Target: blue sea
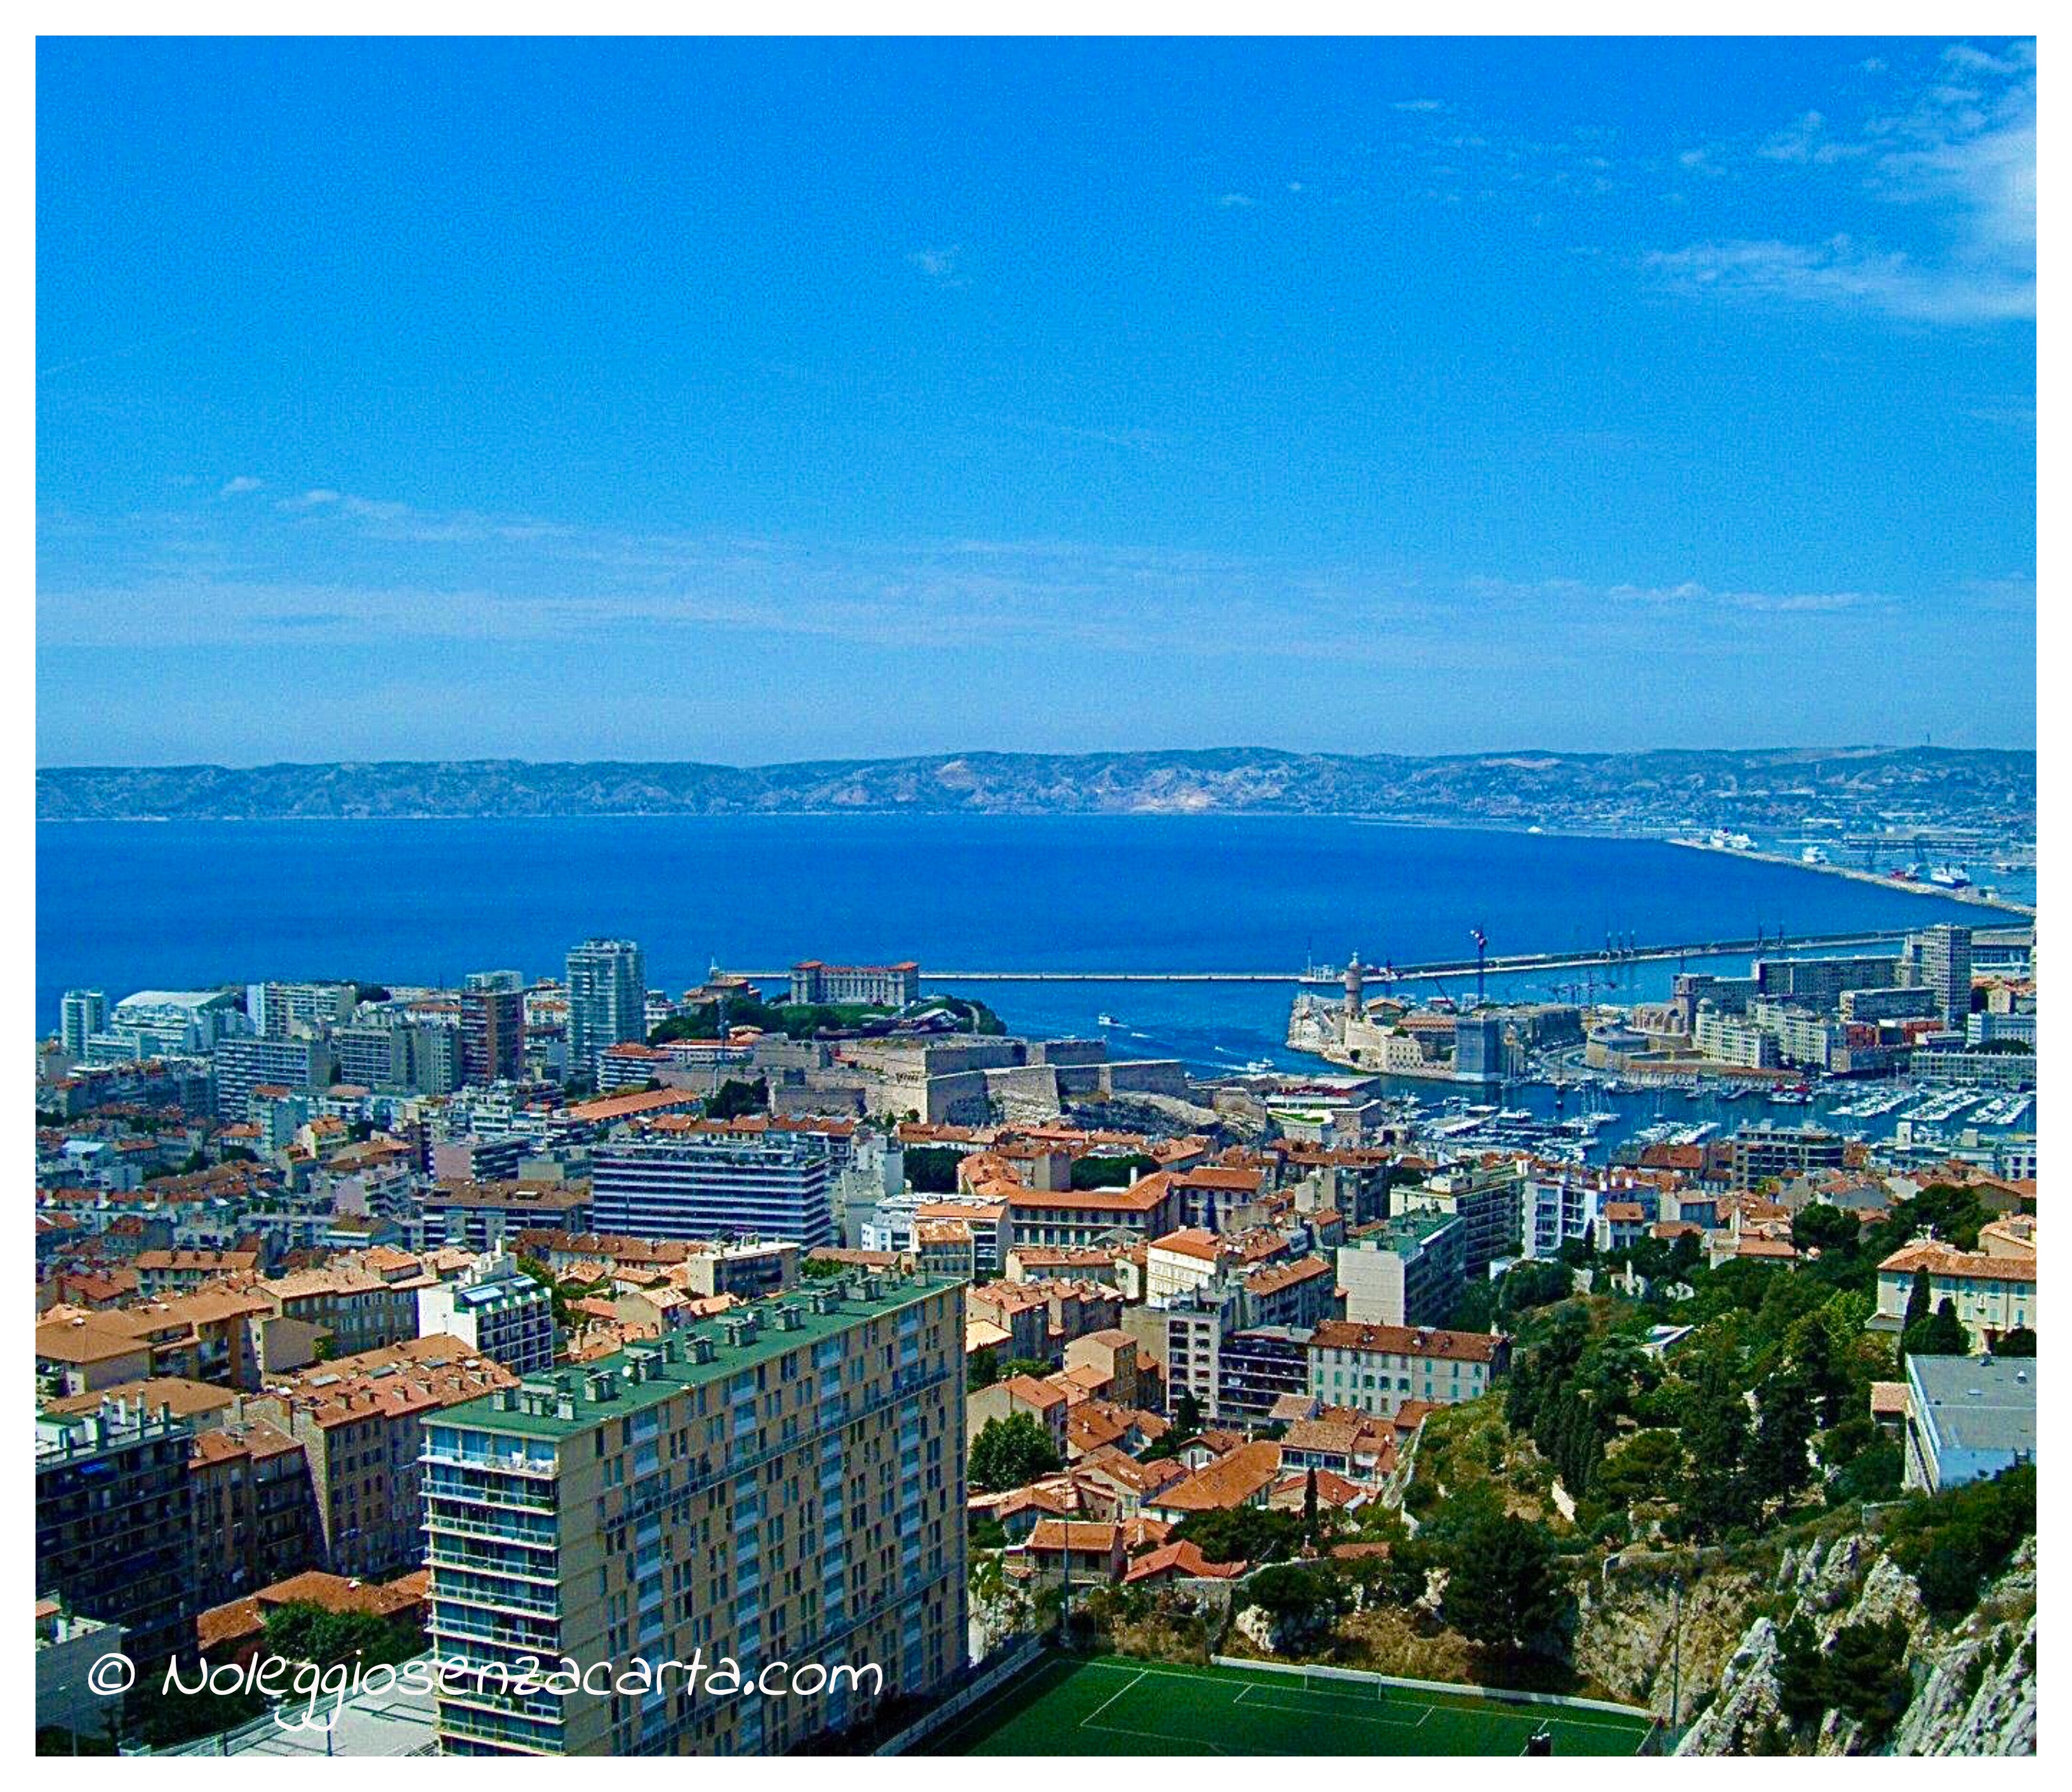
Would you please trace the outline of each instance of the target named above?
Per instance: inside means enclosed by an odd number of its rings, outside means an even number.
[[[1485,931],[1493,955],[1601,946],[1610,933],[1647,943],[1984,919],[1979,910],[1818,873],[1646,841],[1392,826],[1334,819],[929,816],[39,824],[36,1025],[54,1030],[64,988],[99,987],[113,1001],[133,989],[307,977],[448,984],[479,968],[559,976],[565,949],[591,934],[631,937],[644,946],[650,986],[682,989],[712,966],[769,971],[809,956],[840,963],[915,958],[929,970],[1204,969],[1294,972],[1309,962],[1406,963],[1471,956],[1470,929]],[[1178,1055],[1199,1069],[1231,1069],[1254,1058],[1297,1064],[1283,1049],[1289,986],[1108,984],[969,984],[1017,1030],[1087,1034],[1108,1013],[1116,1055]],[[1606,1000],[1648,999],[1667,993],[1675,964],[1640,965]],[[1497,983],[1515,998],[1551,998],[1582,972]]]

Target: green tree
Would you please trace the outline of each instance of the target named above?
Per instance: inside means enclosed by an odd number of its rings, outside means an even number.
[[[1994,1354],[1999,1356],[2010,1358],[2034,1358],[2037,1353],[2037,1334],[2031,1328],[2016,1327],[2004,1334],[1994,1348]]]
[[[1788,1499],[1807,1485],[1812,1471],[1807,1449],[1819,1420],[1815,1399],[1802,1375],[1786,1370],[1768,1377],[1759,1392],[1760,1411],[1748,1454],[1748,1480],[1750,1495],[1758,1501]]]
[[[426,1647],[423,1634],[409,1624],[366,1613],[335,1612],[313,1601],[294,1601],[269,1610],[265,1621],[267,1652],[294,1660],[327,1667],[356,1661],[368,1666],[405,1662]]]
[[[1932,1293],[1929,1272],[1925,1265],[1917,1268],[1914,1276],[1902,1322],[1902,1334],[1929,1318],[1932,1311]]]
[[[1795,1724],[1818,1724],[1831,1709],[1862,1724],[1873,1745],[1883,1742],[1908,1706],[1913,1694],[1912,1677],[1906,1662],[1909,1634],[1904,1619],[1864,1620],[1840,1627],[1823,1650],[1819,1646],[1810,1621],[1800,1616],[1785,1626],[1779,1636],[1779,1661],[1777,1677],[1779,1709]]]
[[[1947,1297],[1929,1317],[1908,1327],[1901,1335],[1901,1347],[1902,1357],[1964,1355],[1970,1354],[1970,1335],[1956,1313],[1953,1301]]]
[[[1692,1527],[1703,1535],[1716,1535],[1747,1519],[1745,1461],[1751,1441],[1749,1416],[1745,1400],[1724,1365],[1710,1371],[1708,1381],[1693,1391],[1682,1433],[1688,1464],[1682,1504]]]
[[[989,1348],[975,1353],[967,1359],[967,1392],[976,1392],[996,1383],[1001,1377],[995,1352]]]
[[[1297,1553],[1305,1539],[1302,1523],[1294,1514],[1249,1506],[1190,1514],[1175,1524],[1168,1535],[1169,1542],[1192,1541],[1208,1561],[1261,1563],[1287,1560]]]
[[[1174,1429],[1182,1441],[1198,1436],[1202,1428],[1202,1414],[1199,1400],[1191,1391],[1182,1391],[1174,1405],[1172,1413]]]
[[[1515,1264],[1498,1283],[1499,1309],[1505,1314],[1516,1314],[1550,1305],[1568,1297],[1572,1291],[1572,1275],[1568,1266],[1555,1261],[1529,1260]]]
[[[1314,1632],[1351,1609],[1351,1589],[1341,1577],[1327,1568],[1282,1563],[1260,1571],[1246,1581],[1242,1597],[1246,1605],[1262,1609],[1281,1624],[1301,1632]]]
[[[1030,1413],[1018,1412],[985,1422],[971,1444],[968,1477],[972,1488],[982,1492],[997,1492],[1019,1487],[1062,1469],[1064,1462],[1047,1429]]]
[[[1794,1364],[1807,1389],[1818,1405],[1820,1425],[1832,1428],[1844,1422],[1856,1405],[1856,1383],[1820,1314],[1814,1314],[1802,1321],[1794,1330],[1791,1352]]]
[[[903,1153],[903,1173],[908,1186],[917,1193],[949,1194],[957,1191],[957,1169],[963,1154],[951,1147],[911,1147]]]
[[[1316,1468],[1313,1465],[1307,1469],[1305,1483],[1303,1511],[1303,1531],[1305,1540],[1313,1546],[1318,1541],[1318,1484]]]
[[[726,1079],[704,1105],[707,1118],[722,1121],[765,1112],[768,1104],[767,1080],[759,1078],[751,1083],[733,1079]]]
[[[1610,1505],[1627,1506],[1648,1501],[1674,1498],[1682,1471],[1683,1449],[1675,1433],[1667,1428],[1638,1431],[1605,1458],[1594,1477],[1591,1491]]]
[[[1447,1572],[1442,1607],[1446,1622],[1473,1642],[1511,1652],[1527,1648],[1559,1620],[1566,1603],[1566,1593],[1557,1575],[1552,1542],[1543,1527],[1507,1514],[1486,1518],[1467,1527],[1445,1557]]]
[[[2033,1465],[2005,1471],[1989,1482],[1975,1482],[1935,1496],[1918,1498],[1888,1521],[1894,1559],[1916,1579],[1930,1613],[1945,1624],[1955,1622],[1971,1609],[1984,1585],[2001,1571],[2022,1540],[2036,1534],[2037,1470]]]
[[[1127,1186],[1157,1169],[1157,1161],[1140,1153],[1121,1156],[1089,1155],[1075,1160],[1071,1166],[1070,1183],[1073,1190],[1085,1191]]]
[[[1792,1241],[1801,1250],[1852,1249],[1859,1239],[1861,1228],[1853,1213],[1827,1202],[1813,1202],[1801,1210],[1792,1222]]]

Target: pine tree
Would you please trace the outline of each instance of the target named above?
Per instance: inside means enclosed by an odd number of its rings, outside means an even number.
[[[1931,1311],[1931,1284],[1928,1270],[1925,1265],[1916,1268],[1902,1323],[1902,1332],[1930,1317]]]

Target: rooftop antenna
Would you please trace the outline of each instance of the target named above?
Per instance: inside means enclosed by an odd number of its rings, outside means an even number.
[[[1471,931],[1471,937],[1475,943],[1477,956],[1476,1006],[1479,1008],[1483,1005],[1485,997],[1485,968],[1486,940],[1483,930],[1478,927]]]

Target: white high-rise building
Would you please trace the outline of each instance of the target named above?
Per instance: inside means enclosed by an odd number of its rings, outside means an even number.
[[[570,1075],[597,1079],[602,1053],[615,1043],[645,1041],[646,983],[643,955],[638,945],[630,941],[590,939],[566,956],[568,1066]]]
[[[1917,951],[1920,984],[1934,991],[1945,1025],[1963,1026],[1971,1009],[1972,932],[1969,927],[1942,923],[1909,939],[1909,947]]]
[[[66,991],[61,1000],[60,1042],[66,1054],[76,1060],[84,1058],[88,1037],[105,1029],[109,1008],[104,991],[75,989]]]

